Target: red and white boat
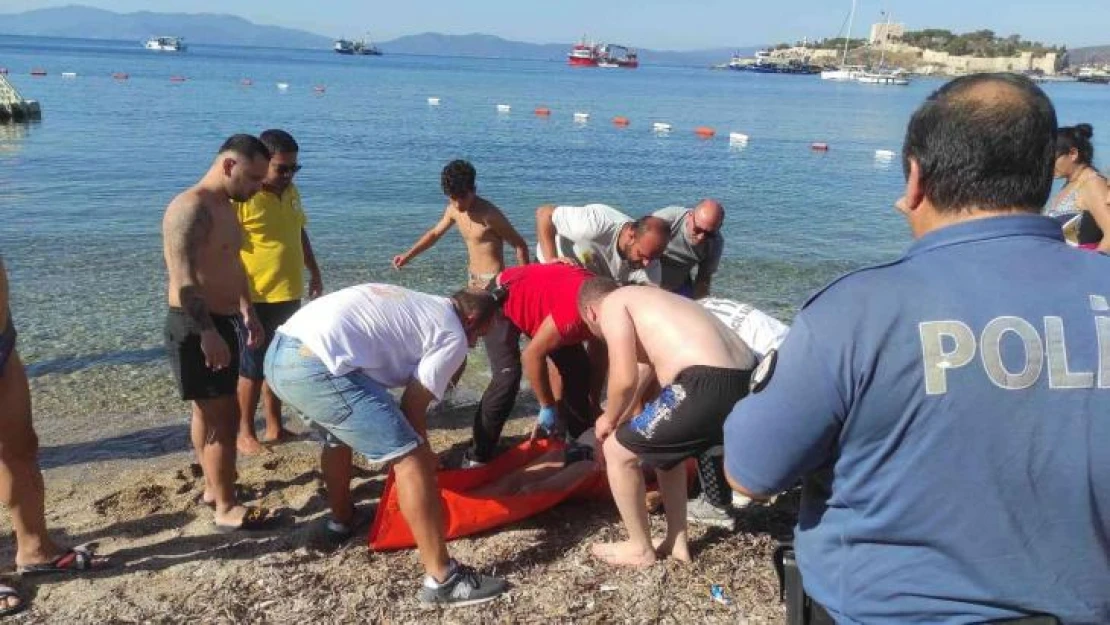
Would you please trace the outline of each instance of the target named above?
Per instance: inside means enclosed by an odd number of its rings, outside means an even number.
[[[583,39],[573,47],[567,56],[569,65],[585,67],[630,68],[635,68],[639,65],[637,52],[633,49],[614,44],[597,43],[589,42]]]
[[[594,67],[598,66],[599,61],[598,46],[592,43],[588,43],[584,39],[576,44],[568,54],[568,64],[572,66]]]

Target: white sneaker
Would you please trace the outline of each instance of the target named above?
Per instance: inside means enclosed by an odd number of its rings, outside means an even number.
[[[726,508],[718,508],[700,496],[696,499],[687,501],[687,522],[721,528],[734,532],[736,528],[736,520],[732,515],[730,510]]]

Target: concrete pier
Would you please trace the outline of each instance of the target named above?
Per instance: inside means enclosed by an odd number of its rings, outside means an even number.
[[[4,75],[0,75],[0,123],[14,122],[19,123],[31,121],[41,120],[41,106],[36,100],[25,100]]]

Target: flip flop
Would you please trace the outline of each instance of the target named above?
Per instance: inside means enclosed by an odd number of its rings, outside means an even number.
[[[5,600],[12,597],[19,599],[19,603],[14,606],[0,607],[0,618],[13,615],[23,611],[27,606],[26,602],[16,589],[9,585],[0,583],[0,602],[6,602]]]
[[[250,532],[267,530],[272,528],[276,525],[277,518],[269,513],[267,509],[260,507],[250,506],[246,506],[247,511],[242,520],[240,525],[236,526],[223,525],[214,522],[214,527],[218,533],[234,533],[240,531]]]
[[[99,557],[94,553],[99,544],[94,542],[69,548],[65,552],[49,562],[22,566],[17,568],[17,572],[23,576],[30,576],[59,573],[75,573],[103,569],[107,564],[107,558]]]
[[[337,522],[333,518],[329,518],[325,526],[325,533],[329,543],[337,547],[349,541],[359,530],[368,525],[372,518],[369,510],[354,507],[352,519],[349,523],[345,524]]]

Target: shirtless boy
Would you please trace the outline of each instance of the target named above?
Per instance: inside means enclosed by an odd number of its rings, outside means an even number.
[[[756,359],[743,340],[698,303],[661,289],[641,286],[618,287],[614,280],[594,278],[584,284],[579,293],[579,308],[592,333],[607,343],[609,363],[608,403],[594,430],[601,445],[613,496],[630,537],[625,542],[593,544],[592,555],[615,566],[648,567],[659,557],[670,556],[683,561],[690,561],[687,537],[685,460],[723,443],[723,422],[737,401],[746,395]],[[655,469],[667,519],[667,536],[653,547],[640,464]],[[646,364],[661,392],[636,415],[638,364]]]
[[[267,172],[270,155],[264,144],[254,136],[240,134],[226,140],[209,170],[197,184],[175,197],[167,207],[163,221],[164,255],[168,273],[168,312],[165,327],[165,339],[169,360],[183,400],[193,401],[191,438],[205,477],[204,503],[214,507],[216,530],[224,531],[264,529],[271,520],[264,509],[239,505],[234,494],[236,442],[239,414],[236,393],[238,378],[241,328],[245,325],[248,345],[255,348],[263,339],[262,330],[251,304],[245,273],[239,257],[242,235],[233,202],[246,201],[260,189]]]
[[[441,176],[442,190],[449,200],[442,219],[423,235],[418,240],[408,251],[393,258],[393,266],[399,270],[421,253],[432,247],[453,225],[457,225],[468,251],[469,286],[483,288],[504,268],[503,247],[506,242],[516,250],[518,265],[529,264],[529,255],[526,242],[494,204],[476,194],[476,171],[468,161],[454,160],[444,167]]]

